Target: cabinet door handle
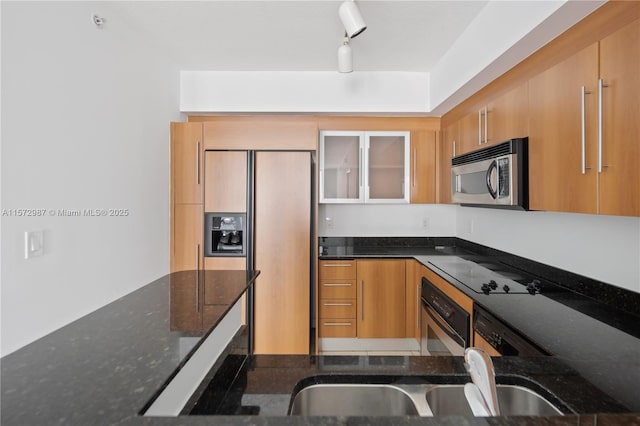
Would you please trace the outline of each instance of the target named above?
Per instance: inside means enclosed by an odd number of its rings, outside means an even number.
[[[328,287],[349,287],[353,285],[350,283],[324,283],[321,285]]]
[[[351,267],[354,265],[350,264],[345,263],[341,264],[323,264],[323,267]]]
[[[195,264],[196,270],[196,284],[195,289],[196,287],[195,296],[196,312],[199,312],[199,259],[199,249],[200,245],[198,243],[196,246],[196,256],[195,260],[196,260]]]
[[[484,111],[484,142],[485,144],[488,143],[488,108],[485,104]]]
[[[361,280],[360,283],[360,320],[363,321],[363,280]]]
[[[602,173],[602,169],[609,166],[603,164],[603,88],[609,87],[604,83],[603,79],[599,79],[598,82],[598,173]]]
[[[452,142],[453,147],[452,152],[453,150],[453,157],[457,156],[456,155],[456,142],[454,139]]]
[[[360,147],[360,151],[359,166],[360,170],[359,177],[359,185],[362,191],[363,183],[363,163],[364,157],[363,159],[364,151],[363,147]],[[360,196],[363,194],[359,194]]]
[[[417,283],[416,288],[416,329],[420,329],[420,311],[421,291],[421,285]]]
[[[323,303],[323,306],[352,306],[352,303]]]
[[[196,162],[196,184],[200,186],[201,181],[200,180],[200,141],[197,142]]]
[[[586,168],[586,99],[586,95],[592,93],[589,91],[587,91],[585,86],[581,86],[581,172],[583,175],[586,174],[586,170],[591,168]]]
[[[411,186],[415,187],[416,185],[417,177],[416,179],[417,169],[417,148],[414,147],[413,154],[413,185]]]
[[[326,323],[326,322],[322,325],[327,326],[350,326],[353,324],[350,322],[340,322]]]
[[[478,113],[478,145],[481,145],[482,143],[482,110],[479,110]]]

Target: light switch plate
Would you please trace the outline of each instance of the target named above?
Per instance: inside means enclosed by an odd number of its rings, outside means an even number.
[[[24,253],[25,255],[25,259],[27,259],[44,255],[44,231],[26,231],[25,234],[25,249]]]

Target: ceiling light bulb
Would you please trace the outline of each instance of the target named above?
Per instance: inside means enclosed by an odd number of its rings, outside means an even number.
[[[339,16],[347,33],[350,38],[354,38],[365,30],[367,27],[357,5],[354,0],[346,0],[339,6]]]
[[[340,73],[349,73],[353,71],[352,50],[349,44],[349,38],[345,37],[343,44],[338,49],[338,69]]]

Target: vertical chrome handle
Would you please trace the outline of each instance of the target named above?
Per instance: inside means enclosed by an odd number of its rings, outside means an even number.
[[[413,154],[413,185],[411,186],[415,187],[416,185],[416,180],[417,182],[416,176],[417,170],[416,172],[417,166],[417,148],[414,147]]]
[[[586,90],[586,86],[581,86],[581,172],[583,175],[586,174],[587,167],[586,166],[586,98],[586,94],[590,94],[590,92]]]
[[[360,320],[363,321],[363,280],[360,280],[359,288],[360,292]]]
[[[456,154],[456,142],[454,139],[452,143],[453,145],[453,155],[455,158]]]
[[[605,165],[603,165],[603,88],[609,87],[604,83],[603,79],[599,79],[598,82],[598,173],[602,173],[603,167],[608,167]]]
[[[485,144],[488,143],[488,108],[486,105],[484,108],[484,142]]]
[[[359,185],[362,189],[363,185],[363,163],[364,157],[363,159],[364,151],[362,147],[361,146],[360,151],[359,166],[360,170],[359,177]]]
[[[199,249],[200,245],[198,243],[196,246],[196,256],[195,260],[196,260],[195,264],[196,268],[196,283],[195,290],[196,288],[195,297],[196,312],[199,312],[199,259]]]
[[[199,185],[200,185],[200,141],[197,142],[196,162],[196,184]]]
[[[420,311],[421,291],[420,284],[417,284],[416,287],[416,329],[420,329]]]
[[[482,143],[482,110],[479,110],[478,113],[478,145],[481,145]]]

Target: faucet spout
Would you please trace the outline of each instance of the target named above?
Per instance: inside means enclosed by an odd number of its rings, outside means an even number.
[[[491,415],[496,416],[500,415],[495,380],[495,371],[490,357],[487,352],[479,348],[471,347],[465,350],[465,366],[470,375],[473,382],[478,388]]]

